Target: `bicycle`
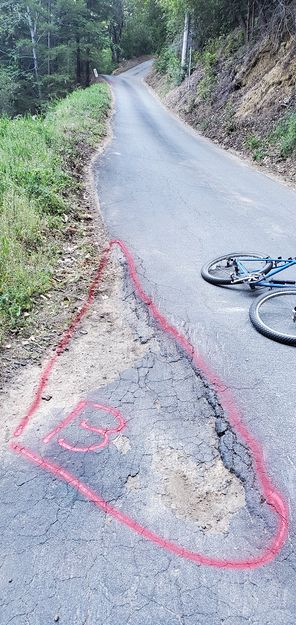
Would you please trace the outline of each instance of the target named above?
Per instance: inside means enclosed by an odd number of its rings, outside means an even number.
[[[201,270],[202,277],[211,284],[222,286],[238,285],[247,284],[251,290],[261,287],[268,287],[276,290],[265,292],[252,303],[249,313],[251,322],[260,333],[269,338],[281,343],[296,346],[296,280],[284,280],[272,279],[278,274],[296,265],[296,257],[284,258],[280,257],[274,258],[261,254],[248,252],[234,252],[217,258],[204,265]]]

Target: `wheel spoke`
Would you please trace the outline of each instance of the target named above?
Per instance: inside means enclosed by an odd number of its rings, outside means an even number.
[[[209,268],[209,273],[213,276],[218,278],[222,278],[229,279],[233,276],[238,276],[243,275],[239,270],[236,263],[235,258],[227,258],[212,264]],[[245,257],[242,263],[248,272],[252,272],[259,273],[266,267],[266,261],[262,261],[254,262],[254,260],[249,260]]]

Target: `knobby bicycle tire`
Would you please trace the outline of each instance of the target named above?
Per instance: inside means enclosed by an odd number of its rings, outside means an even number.
[[[283,297],[286,295],[291,294],[295,295],[295,307],[296,305],[296,289],[286,288],[288,289],[282,290],[269,291],[256,298],[256,299],[251,306],[249,311],[250,319],[255,328],[263,335],[275,341],[292,346],[296,346],[296,321],[295,324],[295,337],[284,332],[280,332],[275,330],[266,324],[260,315],[260,312],[265,303],[273,298],[279,297]]]

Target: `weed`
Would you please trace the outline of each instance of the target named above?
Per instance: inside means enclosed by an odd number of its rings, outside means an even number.
[[[279,122],[274,131],[270,137],[271,142],[279,144],[280,151],[283,158],[286,158],[295,152],[296,152],[296,112],[292,112]]]
[[[247,136],[245,142],[246,147],[251,151],[253,160],[255,161],[259,161],[263,159],[266,155],[267,153],[267,145],[266,140],[265,140],[261,138],[257,135],[253,133]]]
[[[253,160],[258,162],[262,160],[266,155],[266,151],[262,148],[258,148],[253,151],[252,156]]]
[[[212,93],[214,88],[215,88],[217,81],[216,75],[211,72],[209,72],[202,78],[198,84],[197,91],[197,92],[201,99],[205,101],[210,99]]]
[[[206,100],[210,99],[212,93],[217,83],[216,65],[217,63],[217,40],[210,40],[207,46],[204,50],[197,53],[194,60],[196,64],[198,62],[203,66],[204,70],[204,77],[200,81],[198,85],[197,92],[202,100]]]
[[[251,135],[248,135],[245,142],[247,147],[251,150],[256,150],[260,148],[262,144],[262,140],[258,136],[254,134],[249,134]]]
[[[171,85],[180,85],[182,81],[183,77],[183,73],[181,67],[181,63],[180,59],[176,53],[172,48],[164,48],[161,52],[156,62],[156,70],[163,74],[167,74],[169,81]]]
[[[85,90],[79,90],[52,106],[44,117],[26,117],[9,120],[5,117],[0,118],[0,135],[1,139],[0,154],[0,341],[6,328],[12,328],[18,326],[22,319],[23,312],[31,309],[37,296],[50,289],[55,265],[57,261],[63,225],[61,213],[65,214],[70,211],[75,191],[79,184],[71,173],[70,164],[81,157],[81,146],[94,148],[105,131],[105,117],[109,107],[110,100],[108,86],[100,83]]]

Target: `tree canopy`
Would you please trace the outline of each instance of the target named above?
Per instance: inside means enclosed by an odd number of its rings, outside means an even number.
[[[265,29],[271,30],[275,36],[281,36],[285,33],[296,33],[296,0],[0,0],[0,112],[11,115],[28,111],[42,110],[43,105],[50,99],[61,97],[76,86],[89,86],[92,70],[95,66],[100,74],[109,72],[124,58],[153,53],[181,38],[185,12],[190,14],[193,45],[201,49],[209,40],[229,32],[236,27],[241,28],[247,43]]]
[[[0,66],[1,112],[21,112],[38,108],[49,99],[63,96],[75,86],[89,86],[91,78],[91,68],[96,67],[99,72],[112,69],[112,59],[118,62],[119,56],[117,49],[123,22],[123,9],[121,0],[0,0]]]

